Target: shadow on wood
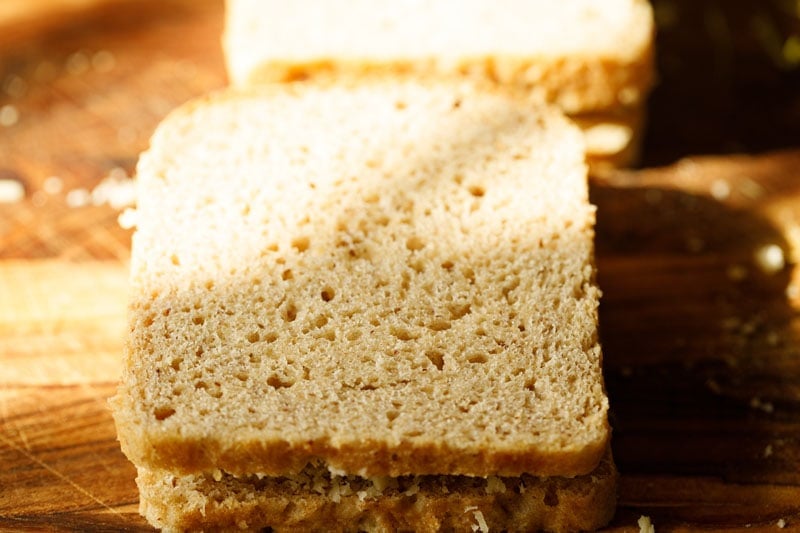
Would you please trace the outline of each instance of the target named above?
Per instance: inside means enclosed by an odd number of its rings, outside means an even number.
[[[800,510],[795,493],[790,500],[769,496],[770,505],[758,504],[767,483],[800,484],[800,458],[794,449],[800,429],[800,357],[798,353],[798,313],[786,296],[792,270],[783,264],[789,249],[783,230],[758,211],[727,205],[706,194],[675,188],[672,170],[672,183],[659,179],[658,172],[637,181],[594,183],[591,200],[598,206],[597,241],[598,280],[603,292],[600,317],[608,392],[611,399],[615,457],[623,477],[619,519],[634,520],[641,513],[654,515],[662,525],[690,519],[695,523],[727,524],[772,520]],[[673,481],[667,494],[637,480],[647,477],[649,483],[660,476]],[[676,481],[689,476],[703,480],[707,489]],[[697,502],[697,492],[704,492],[709,501]],[[750,487],[733,495],[739,484]],[[691,510],[679,502],[692,501]]]

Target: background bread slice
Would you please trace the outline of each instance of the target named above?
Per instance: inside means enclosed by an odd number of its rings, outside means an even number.
[[[236,474],[297,472],[317,459],[335,469],[359,475],[452,474],[487,475],[579,475],[593,470],[606,450],[609,432],[596,325],[599,292],[594,284],[593,243],[594,208],[589,205],[581,134],[556,111],[463,85],[383,82],[349,88],[278,85],[247,93],[227,92],[184,107],[160,125],[138,168],[138,228],[132,240],[130,328],[123,381],[112,405],[123,449],[136,465],[191,473],[219,469]]]
[[[654,28],[652,9],[646,0],[616,0],[600,3],[589,0],[533,0],[409,2],[371,2],[364,0],[341,0],[324,3],[227,0],[223,42],[230,81],[236,85],[305,79],[333,82],[348,78],[399,76],[419,78],[465,77],[533,94],[560,106],[586,132],[588,161],[592,174],[637,162],[647,96],[654,82],[653,36]],[[598,145],[597,120],[614,125],[615,150],[605,141]],[[629,129],[627,140],[620,141],[620,124]]]
[[[299,1],[227,0],[223,43],[230,80],[235,85],[268,81],[288,81],[329,75],[334,77],[394,74],[402,73],[425,77],[454,75],[485,79],[531,91],[556,104],[571,115],[636,106],[643,103],[653,82],[653,14],[647,0],[496,0],[381,2],[367,0]]]
[[[140,510],[154,526],[167,530],[230,529],[242,527],[252,530],[269,527],[274,531],[409,531],[424,532],[447,531],[575,531],[594,530],[606,524],[612,518],[616,502],[616,471],[609,453],[591,474],[572,478],[540,478],[528,475],[518,478],[475,478],[439,476],[411,477],[379,482],[379,491],[371,481],[332,477],[323,469],[311,469],[291,479],[259,478],[255,476],[239,479],[226,475],[177,476],[169,473],[139,469],[137,483],[141,491]]]

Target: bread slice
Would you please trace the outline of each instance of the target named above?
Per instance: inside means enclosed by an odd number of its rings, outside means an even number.
[[[191,474],[219,469],[235,475],[300,473],[309,463],[320,463],[337,472],[363,476],[435,475],[566,476],[586,474],[596,467],[608,445],[609,430],[597,330],[598,290],[594,281],[593,242],[594,207],[589,204],[581,135],[558,111],[464,85],[385,81],[353,86],[274,85],[246,92],[225,92],[188,105],[172,114],[157,130],[138,167],[138,227],[132,245],[130,325],[122,382],[112,405],[123,450],[137,466]]]
[[[299,475],[285,478],[256,477],[237,478],[223,473],[181,476],[139,468],[137,483],[141,491],[140,511],[151,524],[165,531],[259,529],[269,527],[271,531],[367,531],[413,531],[422,533],[444,531],[591,531],[603,526],[613,518],[616,501],[616,471],[609,452],[591,474],[571,478],[555,477],[543,478],[527,475],[515,478],[472,478],[460,476],[413,476],[370,480],[351,476],[333,476],[324,468],[310,467]]]
[[[464,0],[380,2],[369,0],[296,1],[262,0],[227,0],[223,43],[230,81],[236,85],[268,81],[288,81],[312,77],[410,74],[419,77],[442,76],[465,76],[524,89],[560,106],[568,114],[604,112],[624,107],[641,107],[654,81],[653,54],[654,26],[652,8],[646,0]]]

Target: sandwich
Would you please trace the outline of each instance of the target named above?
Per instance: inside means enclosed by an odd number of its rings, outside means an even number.
[[[216,529],[371,531],[464,529],[520,531],[597,529],[614,513],[616,483],[597,329],[598,300],[593,253],[594,206],[589,204],[583,135],[557,108],[465,82],[377,79],[352,84],[275,84],[223,91],[182,106],[161,123],[137,166],[137,228],[132,241],[130,315],[121,383],[111,405],[123,451],[137,467],[141,511],[152,524],[165,530]]]

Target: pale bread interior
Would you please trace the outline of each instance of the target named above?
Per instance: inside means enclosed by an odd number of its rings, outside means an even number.
[[[227,92],[181,109],[161,125],[139,167],[139,225],[133,240],[131,326],[123,382],[113,405],[123,449],[136,465],[192,473],[219,469],[236,474],[289,474],[316,460],[338,471],[365,476],[418,474],[521,475],[578,475],[593,470],[606,449],[609,435],[597,331],[597,303],[592,247],[594,208],[589,205],[581,134],[556,111],[464,85],[384,82],[353,87],[274,86],[251,92]]]

